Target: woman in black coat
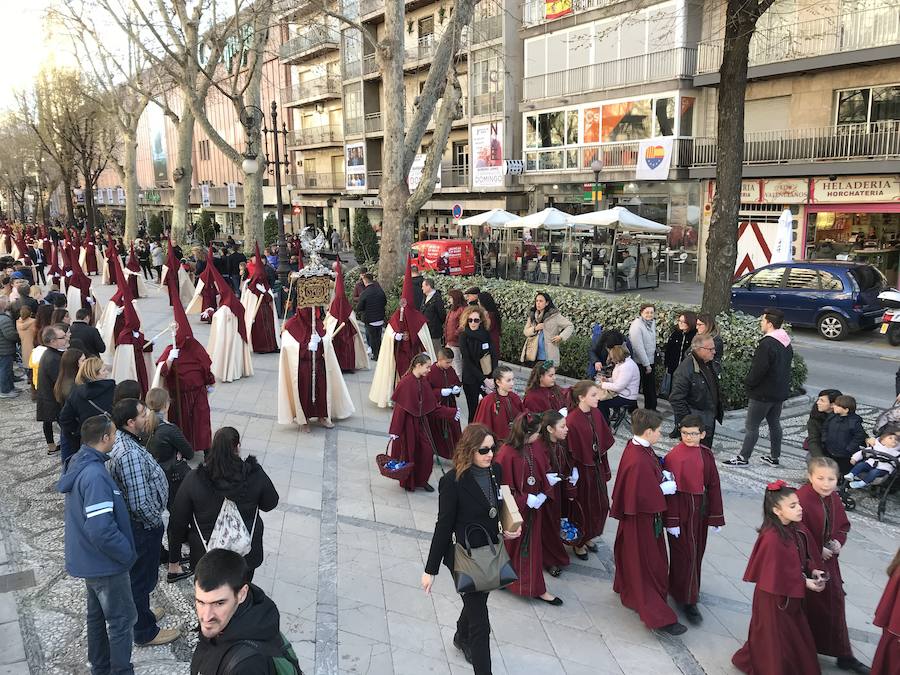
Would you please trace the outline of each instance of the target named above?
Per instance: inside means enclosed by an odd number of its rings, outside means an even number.
[[[167,416],[171,400],[168,391],[163,388],[153,388],[148,391],[145,401],[149,414],[146,432],[147,434],[146,448],[165,472],[169,483],[169,494],[167,506],[171,510],[183,476],[178,476],[174,469],[178,460],[190,461],[194,456],[194,449],[178,426],[168,421]]]
[[[469,424],[474,419],[485,380],[490,378],[490,373],[484,373],[481,364],[482,357],[490,355],[492,373],[497,366],[499,356],[494,349],[489,331],[489,320],[485,311],[478,305],[473,305],[466,308],[460,317],[459,345],[462,363],[462,381],[467,403]]]
[[[76,385],[71,391],[63,406],[58,419],[62,432],[68,435],[73,452],[77,452],[81,444],[80,431],[82,423],[90,417],[112,411],[113,398],[116,382],[110,378],[108,369],[99,357],[88,357],[81,365],[75,379]]]
[[[677,325],[670,335],[665,347],[664,360],[667,373],[671,375],[681,362],[689,350],[691,342],[696,333],[696,312],[686,311],[679,314]]]
[[[43,423],[43,431],[47,445],[47,454],[51,455],[59,451],[61,447],[54,442],[53,427],[53,422],[57,421],[61,408],[55,397],[54,387],[58,378],[61,357],[67,347],[69,338],[68,332],[53,326],[48,326],[42,333],[41,337],[44,345],[47,349],[42,356],[39,365],[36,392],[36,420]]]
[[[180,574],[181,545],[186,541],[189,545],[192,569],[207,550],[205,542],[209,540],[225,498],[235,502],[245,526],[252,535],[251,550],[245,557],[252,579],[253,571],[263,563],[262,545],[264,526],[258,512],[269,512],[278,505],[279,495],[272,482],[255,457],[249,456],[245,462],[240,456],[240,438],[237,430],[231,427],[222,427],[214,435],[210,449],[206,453],[205,463],[189,473],[178,490],[171,509],[168,529],[169,551],[169,574]]]
[[[468,529],[468,541],[473,549],[488,545],[485,530],[492,543],[502,545],[499,539],[500,486],[502,481],[502,469],[493,463],[495,441],[487,427],[479,424],[471,424],[464,431],[454,453],[454,468],[442,477],[439,484],[439,512],[421,584],[427,595],[430,591],[442,561],[452,573],[454,562],[453,534],[458,542],[465,542]],[[453,643],[473,666],[476,675],[491,674],[490,627],[487,605],[489,592],[471,592],[462,595],[463,608],[459,617]],[[519,536],[521,529],[514,533],[503,532],[504,538],[511,539]]]
[[[594,366],[596,372],[599,372],[605,368],[609,371],[605,373],[608,377],[613,368],[607,367],[613,365],[608,363],[608,352],[611,347],[625,344],[625,335],[620,331],[616,329],[611,329],[601,332],[600,336],[591,351],[595,361]]]

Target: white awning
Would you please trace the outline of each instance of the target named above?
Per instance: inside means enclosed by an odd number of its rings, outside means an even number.
[[[655,234],[666,234],[671,231],[671,227],[639,216],[625,208],[617,206],[613,208],[570,217],[571,222],[576,230],[586,230],[596,227],[604,227],[609,228],[618,227],[620,231],[633,232],[639,232]]]

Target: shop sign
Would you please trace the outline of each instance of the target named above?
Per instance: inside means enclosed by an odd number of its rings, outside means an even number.
[[[154,204],[159,204],[161,200],[160,193],[156,190],[147,190],[143,195],[146,202]]]
[[[742,181],[741,186],[741,203],[756,203],[760,202],[761,194],[760,183],[757,179],[752,181]]]
[[[771,179],[763,181],[763,202],[771,204],[795,204],[806,203],[808,196],[808,181],[805,179],[797,179],[789,178],[787,179]]]
[[[810,201],[814,203],[843,203],[866,202],[900,202],[900,176],[861,176],[859,177],[844,177],[834,180],[826,178],[818,178],[813,180],[813,187]]]

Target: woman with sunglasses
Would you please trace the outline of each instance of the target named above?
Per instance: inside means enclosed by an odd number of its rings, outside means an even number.
[[[576,498],[583,516],[583,522],[578,524],[583,528],[586,546],[574,549],[576,556],[583,560],[588,560],[587,550],[595,552],[598,547],[590,541],[602,534],[609,512],[609,499],[607,483],[612,477],[607,453],[614,443],[614,438],[604,416],[598,409],[600,387],[591,380],[582,380],[572,387],[572,397],[576,407],[568,413],[566,420],[569,432],[568,443],[573,465],[573,475],[576,479],[577,494]]]
[[[562,605],[563,601],[546,590],[543,574],[542,534],[544,521],[542,510],[546,505],[550,488],[558,482],[558,478],[546,475],[543,470],[545,466],[536,455],[534,444],[538,439],[541,426],[541,414],[526,412],[516,417],[508,438],[497,454],[496,462],[502,469],[503,483],[509,486],[512,495],[524,519],[521,538],[506,543],[512,566],[519,578],[507,589],[520,596],[536,598],[554,606]],[[554,529],[560,528],[558,522]]]
[[[515,377],[511,368],[507,366],[498,366],[492,374],[494,391],[485,396],[479,404],[475,416],[475,421],[486,425],[500,442],[504,442],[509,435],[515,418],[525,411],[524,405],[519,397],[513,390],[515,383]]]
[[[501,528],[499,519],[500,503],[500,486],[503,475],[501,467],[492,463],[495,441],[488,428],[479,424],[472,424],[465,429],[454,452],[454,467],[441,478],[439,485],[439,503],[437,520],[421,584],[426,593],[430,593],[441,562],[452,572],[454,567],[453,535],[458,542],[468,541],[473,548],[485,547],[489,543],[499,544]],[[458,619],[453,643],[473,666],[476,675],[491,675],[490,626],[487,606],[488,592],[462,593],[463,608]],[[502,532],[504,539],[511,540],[521,536],[521,528],[514,533]]]
[[[525,389],[524,405],[526,410],[537,413],[543,413],[551,410],[560,411],[563,416],[567,414],[567,407],[569,403],[569,389],[563,389],[556,384],[556,371],[555,362],[551,360],[546,360],[534,365]]]
[[[462,385],[466,398],[468,413],[468,423],[472,422],[476,413],[480,396],[487,389],[491,374],[497,366],[499,355],[494,351],[488,330],[489,322],[483,309],[477,305],[469,305],[460,316],[460,330],[458,338],[462,361]],[[485,372],[487,364],[491,370]]]
[[[539,437],[533,445],[535,456],[541,467],[541,473],[545,475],[551,485],[546,489],[547,501],[540,510],[542,517],[542,534],[541,543],[544,566],[552,577],[558,577],[561,573],[561,568],[570,565],[570,560],[560,535],[561,527],[561,518],[569,515],[568,502],[574,498],[576,481],[572,478],[568,446],[566,442],[568,431],[565,417],[558,410],[549,410],[541,416]]]

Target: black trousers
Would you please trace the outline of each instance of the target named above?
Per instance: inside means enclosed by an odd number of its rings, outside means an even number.
[[[598,402],[598,407],[608,423],[610,420],[610,416],[611,410],[620,408],[637,409],[637,402],[634,400],[624,398],[616,394],[613,398]]]
[[[156,271],[157,275],[157,282],[161,284],[161,279],[162,267],[164,266],[154,266],[154,270]]]
[[[46,285],[45,266],[43,265],[38,265],[34,268],[36,269],[37,277],[39,278],[42,285]],[[37,279],[34,280],[37,281]]]
[[[466,399],[468,411],[468,423],[472,423],[476,413],[481,393],[482,383],[477,383],[473,384],[463,382],[463,388]]]
[[[471,652],[473,668],[475,675],[491,675],[490,634],[490,627],[487,603],[489,592],[475,592],[462,594],[463,608],[457,623],[457,633],[461,641],[468,646]]]
[[[646,373],[646,366],[640,365],[640,387],[644,397],[644,408],[651,410],[656,410],[657,405],[656,384],[654,369],[651,364],[650,373]]]
[[[373,354],[372,358],[377,361],[379,356],[381,345],[384,325],[378,326],[367,324],[365,326],[367,340]]]
[[[144,280],[152,280],[152,275],[153,269],[151,266],[149,261],[141,260],[140,264],[143,274]]]

